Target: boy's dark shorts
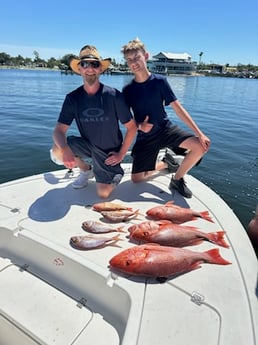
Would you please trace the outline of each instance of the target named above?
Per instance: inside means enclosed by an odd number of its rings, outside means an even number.
[[[190,137],[194,137],[194,135],[181,129],[178,126],[174,125],[172,127],[166,128],[159,133],[156,137],[149,140],[136,141],[136,142],[132,150],[133,164],[132,173],[138,173],[146,171],[150,171],[155,170],[155,167],[158,154],[161,149],[168,148],[172,150],[176,153],[184,154],[185,149],[179,148],[179,145],[185,140]]]

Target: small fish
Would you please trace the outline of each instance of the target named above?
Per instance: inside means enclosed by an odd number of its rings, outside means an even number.
[[[213,222],[213,221],[210,216],[208,211],[199,212],[195,211],[190,208],[184,208],[173,204],[173,201],[169,201],[164,205],[154,207],[148,210],[146,213],[149,218],[157,220],[163,220],[161,219],[169,220],[173,222],[178,224],[197,219],[198,217],[204,219],[208,221]]]
[[[161,245],[167,246],[180,247],[189,246],[198,244],[204,241],[208,241],[226,248],[230,247],[223,238],[225,233],[224,231],[221,231],[206,233],[197,228],[198,227],[180,225],[172,222],[167,221],[167,223],[156,222],[156,224],[144,222],[137,228],[133,229],[133,226],[128,229],[130,233],[130,239],[146,242],[153,243],[157,243]]]
[[[148,220],[150,221],[145,221],[140,223],[131,225],[128,229],[129,232],[132,233],[135,231],[142,231],[142,232],[150,230],[159,229],[160,225],[167,224],[171,224],[171,221],[167,220],[153,221],[155,220]]]
[[[70,243],[73,247],[77,249],[86,250],[103,247],[106,245],[115,245],[117,241],[122,240],[118,237],[120,236],[118,233],[117,235],[110,238],[106,237],[90,236],[74,236],[70,238]]]
[[[99,202],[101,203],[97,203],[93,204],[93,210],[100,212],[103,211],[112,211],[123,210],[127,210],[132,211],[132,208],[124,206],[124,205],[118,203],[108,202]]]
[[[124,210],[119,210],[115,211],[102,211],[101,214],[102,214],[104,218],[108,219],[110,221],[114,222],[118,222],[127,221],[134,218],[138,216],[139,212],[139,210],[134,211]]]
[[[177,248],[152,244],[143,244],[126,249],[116,255],[109,261],[110,267],[121,272],[132,275],[150,277],[162,279],[175,275],[181,274],[200,268],[202,263],[205,263],[221,265],[227,265],[231,263],[220,256],[219,250],[217,248],[202,252],[190,251],[192,250],[181,248]]]
[[[117,232],[125,232],[123,229],[123,227],[114,228],[109,225],[97,221],[89,220],[91,221],[86,221],[82,223],[82,229],[89,232],[94,233],[100,233]]]

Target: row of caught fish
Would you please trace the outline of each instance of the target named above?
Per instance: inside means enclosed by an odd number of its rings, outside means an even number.
[[[156,206],[148,210],[147,210],[146,214],[149,218],[157,220],[169,220],[174,222],[178,224],[197,219],[197,218],[201,218],[211,222],[213,222],[210,216],[208,211],[198,212],[193,210],[189,208],[184,208],[174,204],[172,201],[170,201],[163,205]],[[98,203],[93,205],[93,210],[100,212],[103,217],[111,221],[116,222],[120,222],[129,220],[136,217],[139,213],[139,210],[133,211],[133,209],[122,205],[110,202],[104,202],[102,203]]]
[[[198,244],[205,240],[219,245],[225,247],[229,247],[224,238],[225,231],[219,231],[211,233],[206,233],[195,227],[180,225],[178,223],[198,217],[201,217],[211,222],[212,220],[206,211],[200,213],[184,208],[175,205],[171,202],[166,204],[152,208],[146,212],[148,217],[162,220],[156,221],[152,220],[143,222],[139,224],[130,226],[127,230],[130,232],[129,239],[144,242],[152,242],[170,246],[181,247]],[[113,244],[120,240],[119,236],[112,237],[111,239],[106,237],[98,238],[90,236],[75,236],[71,238],[71,244],[80,249],[90,249],[100,247],[107,244]],[[113,217],[118,218],[122,216],[127,217],[131,213],[135,214],[132,209],[122,205],[110,202],[104,202],[93,205],[93,209],[103,214],[110,213]],[[92,233],[125,232],[122,227],[115,228],[107,224],[91,220],[83,222],[82,227],[84,230]],[[120,216],[116,215],[120,212]]]
[[[128,239],[146,243],[124,250],[113,257],[109,262],[110,268],[127,274],[158,278],[160,280],[166,279],[170,276],[184,273],[199,268],[201,263],[206,263],[222,265],[230,264],[231,263],[221,257],[218,249],[214,249],[203,252],[197,252],[182,248],[174,248],[177,247],[183,247],[198,244],[205,240],[223,247],[228,248],[229,246],[224,239],[225,231],[220,231],[209,233],[203,232],[196,227],[181,225],[179,224],[200,217],[209,221],[212,221],[207,211],[198,213],[189,209],[184,209],[171,203],[168,203],[164,205],[155,207],[147,211],[147,217],[158,220],[151,220],[132,225],[128,229],[129,234]],[[89,249],[102,247],[107,244],[114,245],[120,240],[120,235],[118,234],[110,238],[103,236],[76,236],[71,238],[72,245],[79,249]],[[126,217],[129,213],[136,214],[131,208],[109,202],[92,205],[93,209],[99,212],[104,216],[107,212],[113,215],[107,219],[113,221],[117,221],[117,216],[122,216]],[[95,221],[85,221],[82,225],[83,230],[96,234],[101,234],[111,232],[125,232],[124,227],[119,227],[115,228],[107,224]]]
[[[169,246],[180,247],[195,245],[200,243],[203,241],[208,241],[226,248],[230,247],[229,246],[224,239],[225,232],[221,231],[206,233],[196,227],[176,224],[168,220],[154,221],[150,220],[129,226],[129,239],[141,242],[149,243],[151,242]],[[115,228],[109,225],[96,221],[85,221],[82,225],[83,229],[91,233],[100,234],[112,232],[125,232],[124,227],[119,227]]]
[[[137,245],[122,251],[110,259],[109,264],[109,269],[131,275],[156,278],[160,281],[164,281],[169,277],[181,274],[200,268],[202,263],[205,263],[221,265],[227,265],[232,263],[222,258],[217,248],[202,252],[193,251],[188,249],[165,246],[161,246],[157,244],[149,243],[147,244]],[[88,247],[102,246],[108,242],[113,246],[119,239],[117,235],[109,239],[102,237],[89,240],[84,237],[77,247],[78,248],[86,249]]]

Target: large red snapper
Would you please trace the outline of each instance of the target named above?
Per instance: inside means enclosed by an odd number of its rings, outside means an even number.
[[[144,222],[135,227],[133,226],[128,229],[130,233],[130,239],[146,242],[152,242],[167,246],[181,247],[199,244],[204,241],[208,241],[226,248],[230,247],[229,246],[224,239],[225,232],[221,231],[206,233],[202,231],[196,227],[176,224],[169,221],[165,221],[165,223],[159,222],[152,221],[148,222]]]
[[[189,221],[194,220],[198,218],[202,218],[208,221],[213,222],[213,221],[210,216],[208,211],[204,211],[200,212],[195,211],[190,208],[184,208],[177,205],[174,205],[173,201],[170,201],[163,205],[156,206],[148,210],[146,213],[149,218],[156,220],[169,220],[173,222],[178,224]]]
[[[220,256],[219,250],[217,248],[202,252],[191,251],[190,249],[177,248],[152,244],[143,244],[126,249],[113,257],[109,262],[110,263],[110,267],[121,272],[132,275],[159,278],[167,278],[171,276],[188,272],[200,268],[202,263],[205,263],[221,265],[227,265],[231,263]]]

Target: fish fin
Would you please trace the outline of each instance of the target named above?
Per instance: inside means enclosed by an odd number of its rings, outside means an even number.
[[[117,234],[117,235],[109,239],[111,240],[108,241],[111,241],[107,244],[110,246],[118,247],[121,248],[121,246],[120,246],[116,243],[120,240],[123,240],[120,238],[120,234]]]
[[[148,242],[147,245],[155,246],[159,246],[160,248],[161,245],[157,243],[153,242]]]
[[[161,282],[161,284],[166,282],[168,278],[166,277],[157,277],[156,279],[160,284]]]
[[[139,209],[135,210],[137,211],[133,211],[135,212],[124,221],[126,221],[136,218],[137,218],[138,215],[143,215],[141,214]]]
[[[169,224],[174,223],[172,221],[168,220],[159,220],[155,222],[159,225]]]
[[[118,248],[122,248],[122,246],[121,246],[115,242],[111,242],[109,245],[109,246]]]
[[[208,257],[207,262],[214,264],[223,265],[227,265],[232,263],[228,261],[221,257],[220,253],[218,248],[214,248],[216,249],[212,249],[205,252],[203,253],[207,254]]]
[[[167,202],[163,205],[166,206],[170,206],[174,204],[174,201],[172,200]]]
[[[117,247],[122,248],[115,242],[121,241],[124,239],[120,238],[120,234],[115,235],[117,236],[111,237],[109,241],[110,241],[108,244],[113,247]]]
[[[214,223],[214,222],[209,214],[209,211],[202,211],[204,212],[200,212],[200,216],[198,216],[210,222]]]
[[[180,247],[189,246],[201,244],[204,240],[204,238],[202,237],[198,238],[196,238],[181,244]]]
[[[136,216],[141,215],[141,216],[145,216],[145,214],[140,212],[140,209],[137,209],[135,212]]]
[[[118,234],[110,238],[110,240],[115,241],[121,240],[120,235],[121,234]]]
[[[217,231],[219,232],[208,233],[208,235],[210,242],[216,243],[217,244],[225,248],[229,248],[230,247],[228,243],[225,241],[224,236],[225,232],[223,231]]]
[[[119,227],[118,226],[117,231],[120,232],[126,233],[128,231],[124,230],[124,227]]]
[[[199,262],[195,262],[197,263],[192,264],[188,272],[193,271],[191,270],[195,270],[201,268],[201,266]]]

